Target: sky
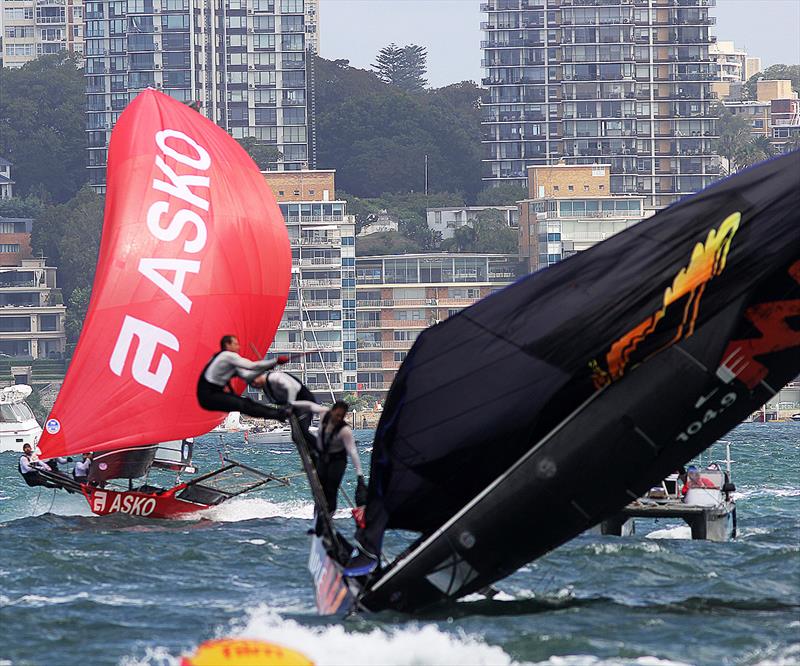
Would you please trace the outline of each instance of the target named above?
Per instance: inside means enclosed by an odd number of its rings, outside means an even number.
[[[380,49],[393,41],[401,46],[412,43],[426,47],[428,51],[428,81],[433,88],[465,80],[477,81],[482,77],[480,41],[483,37],[479,23],[486,20],[486,14],[480,13],[480,0],[320,0],[321,56],[327,59],[349,59],[352,66],[367,69],[375,62],[375,56]],[[775,63],[800,64],[800,0],[718,0],[710,13],[718,20],[712,32],[722,41],[734,41],[737,47],[746,49],[749,55],[761,57],[765,67]]]

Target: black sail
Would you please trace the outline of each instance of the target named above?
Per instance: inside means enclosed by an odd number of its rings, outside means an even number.
[[[722,436],[800,372],[800,152],[794,152],[744,171],[674,205],[626,231],[547,270],[532,274],[423,333],[413,345],[392,386],[375,436],[367,517],[384,517],[388,527],[420,531],[425,538],[368,587],[362,601],[368,608],[416,608],[444,598],[462,596],[506,575],[616,511]]]

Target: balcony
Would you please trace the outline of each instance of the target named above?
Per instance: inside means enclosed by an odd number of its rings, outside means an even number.
[[[315,308],[336,309],[340,309],[342,305],[342,300],[304,300],[303,303],[304,308]]]
[[[321,319],[316,321],[304,321],[304,328],[309,329],[341,329],[341,320],[332,321],[328,320],[322,321]]]
[[[401,341],[397,340],[376,341],[370,340],[357,340],[357,349],[381,349],[404,350],[406,351],[410,349],[414,341],[410,340]]]
[[[302,282],[303,287],[341,287],[341,279],[303,279]]]
[[[313,266],[318,267],[320,266],[337,267],[341,266],[341,257],[314,257],[316,258],[307,259],[293,260],[293,265],[306,266]]]
[[[388,390],[391,386],[391,382],[360,382],[356,385],[358,386],[358,391],[361,392],[377,390]]]

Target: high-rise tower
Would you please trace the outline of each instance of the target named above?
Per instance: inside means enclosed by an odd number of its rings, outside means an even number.
[[[718,167],[711,148],[716,126],[711,111],[714,70],[708,47],[716,40],[708,31],[715,20],[707,13],[716,0],[491,0],[480,7],[488,14],[482,46],[487,77],[482,82],[488,90],[483,109],[484,176],[487,181],[524,183],[526,165],[610,163],[612,192],[646,194],[650,206],[661,207],[686,194],[699,190],[717,177]]]
[[[110,131],[123,109],[137,93],[151,86],[185,102],[200,102],[200,111],[238,139],[249,137],[277,148],[283,156],[273,167],[292,171],[308,167],[305,8],[302,0],[109,0],[86,3],[86,57],[88,134],[90,181],[97,190],[104,190],[106,155]]]

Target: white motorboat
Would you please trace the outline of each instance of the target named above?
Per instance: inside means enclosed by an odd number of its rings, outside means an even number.
[[[265,444],[292,443],[291,432],[291,427],[287,424],[270,424],[261,429],[256,429],[252,430],[247,433],[247,438],[250,443],[259,444]],[[317,430],[317,426],[311,426],[309,430],[311,434],[316,435]]]
[[[42,430],[29,406],[24,401],[32,394],[32,388],[27,385],[13,385],[0,390],[0,450],[21,452],[25,443],[35,447],[41,434]]]
[[[212,432],[241,432],[250,430],[253,426],[247,423],[243,423],[240,418],[240,412],[229,412],[224,421],[213,429]]]

